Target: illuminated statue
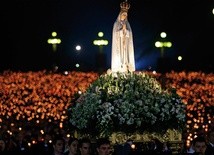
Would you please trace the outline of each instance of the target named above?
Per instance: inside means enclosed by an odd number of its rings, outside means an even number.
[[[119,14],[115,22],[113,27],[112,44],[112,52],[111,67],[111,71],[114,72],[126,72],[130,71],[131,72],[135,71],[134,49],[133,44],[133,40],[132,31],[130,25],[128,21],[128,9],[130,8],[130,4],[126,1],[121,3],[120,6],[121,9]]]

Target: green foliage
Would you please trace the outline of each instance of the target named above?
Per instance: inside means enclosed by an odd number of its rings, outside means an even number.
[[[81,95],[69,109],[69,114],[70,123],[79,130],[88,133],[96,135],[109,135],[115,132],[121,131],[127,133],[131,133],[136,131],[141,132],[147,131],[152,132],[164,132],[168,129],[182,129],[185,122],[185,106],[182,102],[180,97],[177,95],[175,90],[163,90],[157,80],[144,72],[137,73],[121,73],[101,75],[95,82],[91,84],[84,94]]]

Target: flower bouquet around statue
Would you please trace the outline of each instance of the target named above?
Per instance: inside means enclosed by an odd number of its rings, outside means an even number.
[[[112,133],[119,132],[130,134],[135,132],[142,133],[146,131],[150,132],[163,133],[170,129],[182,130],[185,123],[185,113],[186,107],[179,96],[177,94],[175,89],[162,89],[161,84],[152,76],[145,72],[138,72],[118,73],[114,74],[110,73],[101,75],[98,79],[91,84],[85,92],[72,101],[68,111],[69,125],[70,123],[72,129],[74,129],[83,134],[89,134],[92,136],[110,136]]]

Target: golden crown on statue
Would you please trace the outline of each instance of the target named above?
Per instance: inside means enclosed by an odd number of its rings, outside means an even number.
[[[126,1],[128,0],[123,1],[125,2],[120,3],[120,7],[122,12],[128,12],[128,11],[130,7],[130,4]]]

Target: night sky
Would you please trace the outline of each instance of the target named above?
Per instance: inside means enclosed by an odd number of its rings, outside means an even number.
[[[100,31],[104,32],[104,39],[108,40],[109,44],[103,47],[103,51],[106,57],[106,69],[110,68],[111,58],[111,44],[113,24],[119,13],[120,9],[119,5],[122,0],[3,0],[0,5],[1,35],[1,46],[0,67],[1,71],[7,70],[30,71],[49,69],[53,68],[53,62],[56,62],[61,70],[75,70],[75,63],[81,64],[79,70],[89,71],[96,70],[96,53],[100,51],[98,46],[93,45],[93,40],[98,39],[97,33]],[[158,60],[160,57],[160,49],[155,48],[154,43],[160,38],[159,34],[163,31],[167,33],[167,40],[172,41],[172,47],[165,50],[164,56],[166,61],[165,63],[174,70],[200,70],[208,72],[213,72],[214,66],[214,15],[211,13],[214,6],[214,1],[210,0],[129,0],[131,7],[129,11],[128,19],[132,28],[134,39],[136,70],[156,69],[158,65]],[[57,52],[52,52],[52,46],[47,43],[47,39],[51,37],[51,31],[56,31],[62,42],[57,48]],[[79,53],[75,49],[75,45],[81,45],[82,49]],[[176,60],[179,55],[183,56],[183,61],[179,62]]]

